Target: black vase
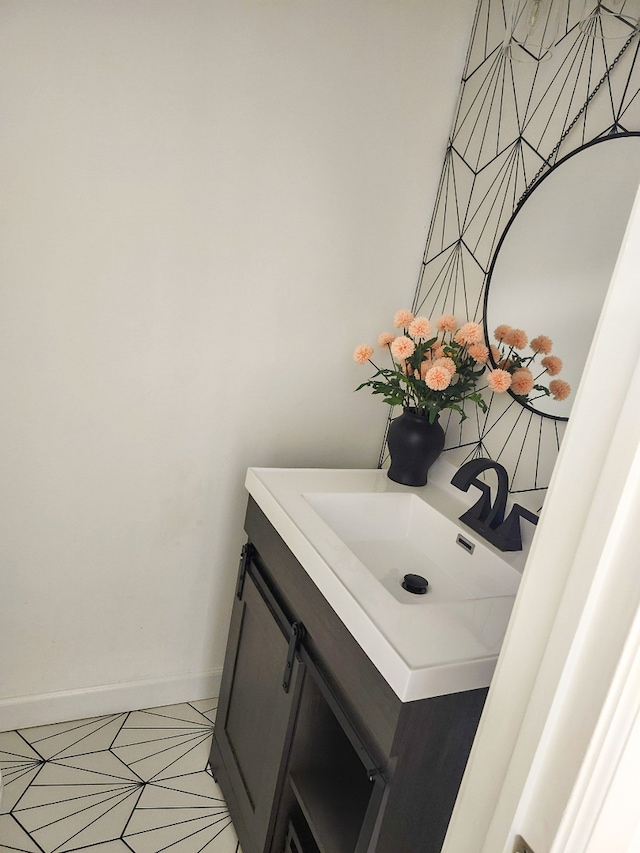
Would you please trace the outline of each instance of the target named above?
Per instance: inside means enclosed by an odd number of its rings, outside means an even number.
[[[428,471],[444,449],[445,434],[437,416],[434,422],[430,424],[428,415],[417,414],[414,409],[406,408],[400,416],[392,421],[388,429],[387,442],[391,458],[391,464],[387,474],[391,480],[407,486],[422,486],[426,484]]]

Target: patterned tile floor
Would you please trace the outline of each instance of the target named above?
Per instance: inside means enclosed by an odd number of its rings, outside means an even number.
[[[207,766],[217,700],[207,700],[15,731],[0,734],[0,765],[4,784],[3,799],[0,808],[0,853],[65,853],[86,849],[95,853],[241,853],[224,799]]]

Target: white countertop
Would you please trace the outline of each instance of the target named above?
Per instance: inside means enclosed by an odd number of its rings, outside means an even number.
[[[472,488],[465,494],[449,484],[457,468],[440,458],[429,472],[429,484],[421,488],[404,487],[389,480],[384,470],[285,469],[249,468],[244,485],[347,628],[401,700],[408,701],[488,686],[493,674],[515,598],[511,595],[432,604],[428,607],[412,607],[394,600],[347,546],[303,497],[310,493],[352,493],[411,492],[457,523],[464,538],[493,550],[521,574],[534,528],[529,523],[522,523],[524,551],[502,554],[457,520],[458,516],[477,500],[479,492]]]

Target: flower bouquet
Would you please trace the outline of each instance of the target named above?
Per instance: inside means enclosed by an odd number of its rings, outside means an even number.
[[[554,379],[546,386],[538,382],[544,373],[554,376],[562,369],[561,359],[550,355],[552,341],[542,334],[531,341],[532,355],[526,357],[519,352],[529,344],[526,332],[504,325],[495,330],[497,346],[486,347],[480,324],[472,322],[458,323],[452,315],[442,315],[434,327],[426,317],[415,317],[408,309],[396,312],[394,324],[399,333],[383,332],[378,339],[378,345],[389,350],[392,367],[378,367],[372,360],[374,349],[366,344],[359,345],[352,354],[357,363],[371,362],[376,371],[372,377],[357,387],[356,391],[368,386],[391,406],[401,406],[404,413],[390,423],[387,440],[392,461],[387,476],[406,485],[419,486],[427,483],[427,471],[444,448],[444,432],[439,423],[439,413],[445,409],[455,410],[463,421],[466,417],[463,403],[470,401],[486,412],[488,407],[481,392],[486,389],[501,394],[509,390],[522,403],[528,403],[540,396],[549,394],[558,400],[565,399],[571,391],[568,383]],[[543,356],[541,363],[542,371],[534,377],[532,366],[538,354]],[[486,384],[479,388],[479,380],[487,371]]]
[[[434,331],[430,321],[424,317],[414,317],[409,310],[400,310],[395,315],[394,326],[401,331],[398,335],[386,331],[379,336],[378,345],[389,350],[393,367],[379,369],[371,359],[375,350],[369,345],[361,345],[356,348],[353,359],[361,365],[368,361],[377,369],[372,378],[362,383],[356,390],[369,386],[373,393],[383,395],[384,401],[392,406],[400,406],[428,419],[433,424],[443,409],[453,409],[465,418],[463,404],[467,399],[486,411],[486,404],[476,385],[485,372],[490,350],[483,344],[483,331],[477,323],[467,322],[460,326],[452,315],[444,315],[438,320]]]
[[[524,350],[529,342],[525,331],[502,324],[495,329],[494,335],[498,345],[491,345],[491,356],[496,367],[489,378],[495,377],[494,382],[505,386],[521,403],[529,405],[540,397],[551,396],[558,401],[564,401],[572,391],[569,383],[560,379],[552,379],[547,386],[540,381],[544,374],[554,378],[562,371],[563,363],[559,357],[551,354],[553,343],[549,337],[540,335],[532,339],[529,345],[533,355],[522,355],[520,350]],[[541,369],[534,376],[534,361],[541,354],[540,365]]]

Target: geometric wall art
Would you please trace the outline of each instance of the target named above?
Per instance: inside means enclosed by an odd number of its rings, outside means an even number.
[[[605,4],[580,0],[479,0],[459,97],[442,171],[412,309],[431,318],[446,312],[482,323],[487,278],[501,235],[518,209],[554,165],[593,141],[640,131],[639,0]],[[475,405],[461,424],[456,415],[442,418],[447,433],[445,451],[457,465],[478,455],[501,461],[510,473],[511,490],[535,509],[542,504],[567,421],[542,416],[504,395],[487,395],[488,412],[484,413]],[[513,21],[517,9],[525,15],[546,15],[547,45],[523,44],[514,38]]]

